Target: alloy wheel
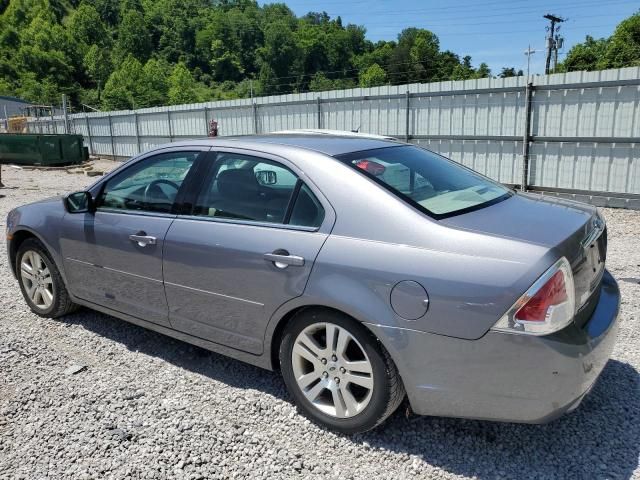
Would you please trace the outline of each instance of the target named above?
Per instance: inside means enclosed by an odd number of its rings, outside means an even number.
[[[53,280],[49,270],[40,254],[32,250],[27,250],[22,257],[20,267],[20,273],[27,296],[36,307],[42,310],[50,308],[54,300]]]
[[[347,418],[352,417],[363,411],[370,402],[374,386],[372,365],[363,347],[349,331],[333,323],[323,322],[310,325],[300,332],[294,343],[292,351],[292,366],[297,385],[310,403],[325,414],[338,418]]]

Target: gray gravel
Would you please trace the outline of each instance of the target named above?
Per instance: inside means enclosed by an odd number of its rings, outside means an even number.
[[[640,478],[639,456],[640,444],[640,211],[604,210],[609,226],[609,269],[619,281],[623,294],[621,326],[617,347],[598,384],[576,412],[546,426],[534,426],[409,416],[402,407],[381,429],[351,438],[322,430],[295,412],[279,376],[143,329],[102,314],[85,310],[57,321],[40,319],[28,311],[7,264],[4,241],[0,251],[0,478],[270,478],[310,477],[355,479],[390,478]],[[3,229],[6,214],[13,206],[85,186],[93,179],[63,172],[26,171],[3,167],[3,182],[10,188],[0,189],[0,219]]]

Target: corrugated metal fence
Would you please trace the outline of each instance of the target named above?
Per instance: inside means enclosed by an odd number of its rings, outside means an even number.
[[[394,136],[427,147],[504,183],[521,185],[524,181],[527,188],[572,194],[589,192],[610,198],[608,203],[640,201],[640,67],[592,72],[579,72],[531,77],[529,85],[525,77],[402,85],[276,96],[124,111],[70,115],[70,130],[83,135],[92,154],[122,157],[129,157],[161,143],[206,136],[210,119],[218,120],[220,136],[255,134],[285,129],[308,128],[351,130]],[[30,131],[36,133],[64,133],[64,117],[29,122]]]

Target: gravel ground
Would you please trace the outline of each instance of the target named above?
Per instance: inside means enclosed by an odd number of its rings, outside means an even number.
[[[388,478],[640,478],[640,248],[640,211],[604,210],[609,226],[608,268],[619,281],[623,296],[620,333],[613,357],[593,390],[577,411],[545,426],[535,426],[410,416],[401,408],[381,429],[350,438],[322,430],[296,413],[279,376],[126,323],[106,315],[84,310],[57,321],[41,319],[29,312],[7,264],[4,241],[0,249],[0,478],[7,478],[288,478],[307,477],[357,479]],[[67,173],[18,170],[4,166],[2,179],[8,188],[0,190],[0,221],[3,227],[7,212],[14,206],[88,185],[92,179]],[[86,368],[74,374],[68,369],[76,364]],[[100,169],[114,165],[104,161]]]

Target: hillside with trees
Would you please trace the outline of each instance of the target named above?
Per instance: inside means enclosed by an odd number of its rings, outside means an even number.
[[[249,0],[0,0],[0,94],[13,95],[43,104],[59,103],[60,94],[67,93],[74,105],[85,104],[104,109],[134,108],[249,96],[252,89],[255,95],[313,91],[350,87],[484,77],[491,73],[485,63],[474,68],[470,58],[441,50],[437,36],[428,30],[409,28],[399,34],[397,41],[373,43],[366,38],[364,27],[344,24],[339,16],[333,20],[325,13],[311,13],[299,18],[284,4],[261,5]]]
[[[61,93],[67,94],[75,106],[83,104],[102,109],[123,109],[247,97],[251,94],[264,95],[346,88],[488,77],[492,73],[484,62],[474,68],[471,57],[440,49],[439,37],[425,29],[407,28],[393,41],[370,42],[363,27],[342,22],[341,18],[313,12],[298,18],[284,3],[260,6],[252,0],[0,0],[0,95],[13,95],[41,104],[59,103]],[[565,60],[565,68],[583,63],[602,47],[587,46],[588,53],[571,55]],[[609,46],[612,64],[638,59],[637,52],[620,52]],[[523,73],[506,66],[499,74],[504,77]]]

